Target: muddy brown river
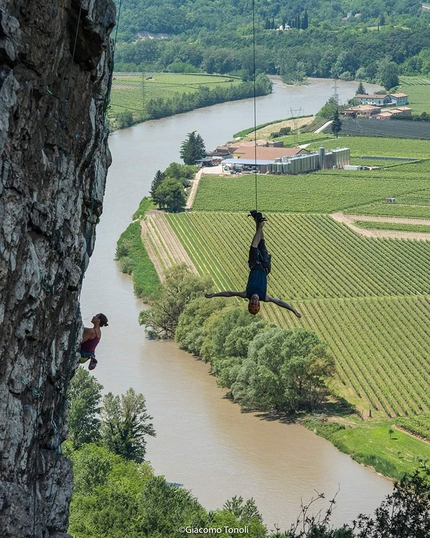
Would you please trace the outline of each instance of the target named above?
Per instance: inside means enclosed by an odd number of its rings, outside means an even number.
[[[206,365],[181,350],[172,342],[159,342],[146,339],[143,328],[138,325],[137,316],[143,305],[134,295],[131,278],[120,273],[114,260],[116,241],[128,224],[141,198],[147,194],[155,173],[173,161],[179,162],[179,148],[188,133],[195,130],[202,136],[209,150],[232,138],[232,134],[253,124],[253,101],[246,100],[218,105],[169,118],[145,123],[111,135],[110,140],[113,162],[108,178],[103,214],[97,230],[96,248],[85,278],[81,302],[84,321],[88,326],[93,313],[103,312],[109,317],[109,327],[103,329],[103,337],[98,349],[99,364],[94,373],[107,391],[120,394],[131,387],[145,395],[157,434],[156,439],[149,439],[147,453],[156,473],[164,475],[168,481],[181,484],[192,492],[207,509],[217,508],[234,495],[255,499],[270,529],[275,523],[285,529],[294,521],[299,511],[301,500],[308,501],[319,492],[324,492],[329,500],[339,491],[332,521],[337,525],[349,522],[361,512],[371,514],[393,487],[391,482],[353,461],[326,441],[300,426],[268,421],[251,414],[241,413],[240,408],[224,398],[224,390],[218,388]],[[288,117],[291,109],[301,109],[303,114],[314,114],[333,93],[333,80],[312,81],[307,87],[287,87],[277,80],[272,95],[257,99],[257,124]],[[357,83],[338,82],[338,91],[341,102],[354,95]],[[369,85],[368,91],[376,88]]]

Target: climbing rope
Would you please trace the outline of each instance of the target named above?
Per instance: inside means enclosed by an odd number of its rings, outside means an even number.
[[[253,39],[253,106],[254,128],[254,179],[255,201],[255,210],[258,211],[258,192],[257,169],[257,113],[256,90],[256,43],[255,20],[255,0],[252,0],[252,17]]]

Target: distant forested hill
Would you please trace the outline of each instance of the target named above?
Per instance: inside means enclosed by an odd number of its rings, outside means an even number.
[[[120,35],[123,40],[131,42],[144,32],[163,33],[174,35],[192,31],[209,30],[215,32],[246,27],[252,20],[252,0],[122,0],[122,8]],[[269,21],[277,26],[288,23],[295,27],[299,16],[301,23],[306,11],[314,24],[322,22],[337,23],[350,12],[353,16],[360,12],[362,22],[367,22],[380,17],[381,13],[385,16],[418,16],[421,10],[421,1],[415,0],[255,0],[255,12],[258,24],[263,28]]]
[[[430,12],[422,10],[421,1],[411,0],[255,0],[255,67],[257,72],[282,75],[287,81],[299,81],[309,76],[378,81],[389,63],[400,74],[417,74],[428,75],[430,71]],[[254,69],[252,0],[123,0],[116,57],[116,68],[122,70],[224,73],[235,74],[247,79],[253,76]],[[147,34],[164,34],[155,37]]]

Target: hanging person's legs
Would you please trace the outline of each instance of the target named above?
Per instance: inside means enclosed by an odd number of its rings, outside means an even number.
[[[256,264],[261,263],[261,255],[259,250],[259,246],[262,240],[264,244],[264,240],[263,229],[264,221],[257,222],[257,229],[252,241],[250,248],[249,253],[248,265],[251,270],[255,267]]]
[[[249,259],[249,264],[250,270],[257,263],[261,264],[267,274],[269,274],[271,270],[271,255],[268,253],[264,238],[263,225],[266,220],[261,213],[254,210],[251,210],[249,216],[252,216],[256,222],[257,230],[252,242]]]

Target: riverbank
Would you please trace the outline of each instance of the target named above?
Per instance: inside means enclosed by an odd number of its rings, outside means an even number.
[[[421,461],[430,459],[430,445],[425,441],[409,434],[396,427],[395,420],[388,420],[368,419],[364,421],[352,416],[347,418],[339,416],[333,416],[328,420],[326,415],[311,415],[299,421],[307,428],[328,440],[341,451],[351,456],[357,462],[374,468],[376,472],[395,480],[400,480],[405,473],[413,473],[419,466]]]
[[[412,473],[419,464],[420,459],[430,458],[430,445],[404,432],[395,429],[395,420],[368,419],[364,421],[350,413],[346,415],[332,415],[329,422],[325,416],[310,415],[300,418],[299,422],[315,433],[330,441],[336,448],[352,457],[357,462],[373,468],[377,472],[392,479],[400,479],[405,472]],[[170,252],[174,263],[177,250],[177,238],[166,219],[163,220],[163,228],[159,230],[166,252]],[[160,280],[162,277],[162,264],[157,264]],[[171,239],[175,237],[175,245],[169,246]],[[183,261],[182,257],[177,259],[176,263]],[[169,233],[164,233],[167,226]]]
[[[221,103],[268,95],[272,92],[272,81],[265,75],[258,75],[255,82],[251,81],[245,82],[237,77],[205,74],[177,74],[159,73],[144,77],[142,73],[136,74],[129,74],[114,73],[114,79],[110,101],[110,110],[108,117],[112,127],[119,130],[150,120],[163,118]]]
[[[180,146],[187,133],[197,130],[209,148],[214,148],[221,140],[230,140],[233,133],[252,124],[253,102],[249,99],[219,105],[155,121],[146,122],[109,137],[113,161],[109,173],[103,211],[97,230],[96,247],[85,276],[81,305],[85,325],[96,312],[103,311],[108,315],[110,323],[99,346],[99,364],[93,375],[112,393],[121,394],[131,386],[146,397],[149,414],[153,415],[157,438],[148,440],[147,456],[157,474],[165,475],[170,482],[181,483],[208,509],[216,509],[233,496],[254,497],[265,520],[270,526],[276,523],[284,529],[294,522],[300,509],[300,499],[309,500],[317,490],[333,496],[341,486],[332,523],[339,526],[356,518],[358,512],[370,514],[392,490],[392,483],[338,451],[331,443],[299,425],[272,422],[244,412],[225,399],[213,376],[208,375],[208,366],[178,348],[174,342],[145,339],[144,328],[137,323],[139,313],[144,307],[141,300],[135,297],[131,278],[121,273],[114,259],[117,239],[130,224],[139,201],[149,192],[155,174],[179,158]],[[332,83],[320,83],[297,89],[275,84],[273,94],[258,99],[258,124],[288,115],[290,102],[312,114],[320,108],[332,93]],[[355,91],[356,84],[339,81],[339,99],[345,99]],[[286,107],[286,114],[279,114]]]

